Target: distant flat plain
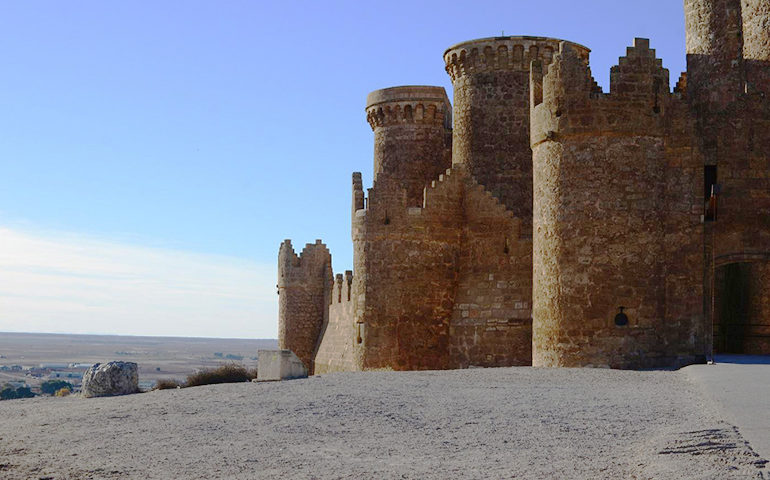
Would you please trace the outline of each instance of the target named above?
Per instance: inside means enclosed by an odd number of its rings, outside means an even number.
[[[114,360],[136,362],[139,368],[140,382],[168,379],[184,380],[186,376],[199,369],[210,368],[229,362],[236,362],[251,368],[256,367],[256,356],[259,349],[277,349],[277,339],[242,339],[134,336],[16,333],[0,332],[0,365],[20,365],[26,367],[38,367],[42,364],[102,363]],[[34,379],[30,379],[25,372],[0,371],[0,384],[12,380],[27,380],[34,384]]]

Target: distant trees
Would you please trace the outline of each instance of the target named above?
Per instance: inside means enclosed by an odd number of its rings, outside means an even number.
[[[219,352],[214,352],[214,357],[219,358],[224,358],[230,360],[235,360],[239,361],[243,360],[244,357],[241,355]]]
[[[29,387],[14,387],[11,385],[7,384],[2,387],[0,391],[0,400],[5,400],[25,398],[31,398],[35,396]]]
[[[65,388],[71,391],[75,388],[71,383],[61,380],[49,380],[42,383],[40,388],[42,393],[50,395],[54,395],[58,390]]]

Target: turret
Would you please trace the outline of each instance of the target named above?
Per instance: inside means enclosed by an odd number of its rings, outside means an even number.
[[[424,188],[451,165],[451,134],[452,112],[450,103],[443,87],[427,86],[398,86],[374,91],[368,95],[366,105],[367,119],[374,133],[374,185],[378,187],[378,181],[386,177],[395,185],[405,189],[407,206],[422,206]]]
[[[529,72],[531,62],[536,61],[548,66],[559,45],[559,40],[541,37],[511,36],[479,39],[461,43],[449,48],[444,54],[446,69],[451,78],[454,88],[453,162],[465,164],[472,176],[518,217],[522,219],[522,231],[525,236],[531,236],[532,208],[532,153],[529,143]],[[576,48],[587,61],[590,49],[574,44]]]
[[[303,362],[312,374],[313,368],[313,360],[320,333],[327,315],[333,284],[330,253],[321,240],[316,240],[315,244],[307,244],[299,256],[295,253],[290,240],[286,239],[280,246],[278,264],[279,324],[279,348],[292,350]]]

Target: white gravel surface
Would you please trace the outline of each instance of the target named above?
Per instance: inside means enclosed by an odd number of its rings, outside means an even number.
[[[754,452],[735,427],[724,421],[712,402],[685,372],[639,372],[586,369],[540,369],[522,367],[432,372],[377,372],[332,374],[285,382],[215,385],[107,398],[41,398],[0,402],[0,479],[155,478],[159,479],[266,478],[378,478],[655,479],[697,479],[770,478],[768,464]]]
[[[684,370],[696,384],[702,387],[704,392],[714,403],[719,414],[728,422],[738,427],[744,438],[749,441],[755,451],[765,459],[770,459],[770,356],[726,355],[718,355],[716,365],[693,365]]]

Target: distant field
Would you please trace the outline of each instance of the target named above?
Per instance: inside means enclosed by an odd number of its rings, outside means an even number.
[[[115,360],[136,362],[139,367],[139,379],[141,384],[169,378],[183,380],[189,374],[199,369],[213,367],[229,362],[241,363],[251,368],[256,367],[256,356],[259,349],[277,348],[277,339],[239,339],[85,335],[19,333],[0,333],[0,385],[9,381],[25,381],[33,387],[57,374],[63,376],[71,372],[75,374],[82,373],[83,368],[67,368],[72,364],[86,364],[101,363]],[[10,368],[15,365],[23,366],[24,370],[15,372],[1,367]],[[80,383],[78,378],[61,378],[76,384]]]

